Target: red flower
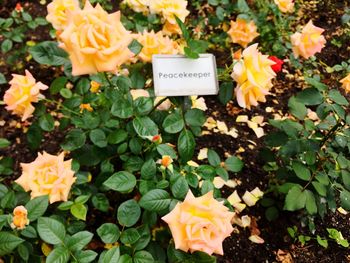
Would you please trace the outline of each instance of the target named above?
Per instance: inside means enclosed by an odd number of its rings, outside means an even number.
[[[269,59],[275,62],[277,64],[275,64],[270,67],[274,70],[273,71],[277,73],[281,71],[282,67],[282,66],[284,62],[276,57],[277,56],[269,56]]]
[[[22,12],[23,10],[23,8],[20,3],[17,3],[15,9],[17,12]]]

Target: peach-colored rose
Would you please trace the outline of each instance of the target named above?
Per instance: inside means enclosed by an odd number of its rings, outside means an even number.
[[[158,110],[162,111],[166,111],[170,109],[172,105],[171,101],[168,99],[167,99],[161,103],[157,108]],[[155,98],[154,105],[157,105],[160,101],[164,99],[166,97],[162,97],[160,96]]]
[[[130,93],[132,97],[134,101],[135,100],[140,97],[150,97],[150,95],[148,91],[144,89],[132,89],[131,88]]]
[[[141,12],[147,14],[149,10],[148,5],[149,7],[149,2],[153,0],[125,0],[125,3],[130,7],[136,12]]]
[[[299,32],[294,33],[291,37],[291,40],[293,52],[296,57],[302,56],[306,59],[321,51],[323,47],[324,47],[326,43],[326,39],[322,34],[324,31],[324,29],[317,27],[313,25],[312,20],[310,20],[304,27],[301,33]]]
[[[340,79],[340,83],[342,83],[342,86],[347,93],[349,93],[350,91],[350,75],[349,73],[346,77],[341,80]]]
[[[162,30],[165,35],[182,34],[182,32],[179,26],[177,25],[179,24],[171,24],[170,22],[166,21],[164,25]]]
[[[141,34],[138,34],[136,38],[140,44],[142,44],[143,47],[141,51],[138,55],[139,58],[144,62],[151,62],[152,60],[152,55],[159,54],[177,54],[178,52],[178,46],[176,42],[172,40],[167,36],[163,35],[162,31],[160,31],[156,33],[155,34],[153,30],[150,32],[145,31]]]
[[[176,16],[183,22],[184,22],[186,17],[188,16],[189,12],[186,8],[187,4],[187,1],[183,0],[154,0],[150,1],[150,11],[153,13],[161,14],[163,16],[164,20],[166,23],[166,28],[169,33],[171,31],[176,32],[177,23],[175,17]]]
[[[208,109],[206,105],[205,100],[203,97],[198,98],[198,96],[190,96],[191,101],[192,105],[191,108],[193,109],[197,108],[195,109],[201,109],[199,110],[206,111]]]
[[[240,45],[245,48],[250,43],[258,36],[259,36],[259,33],[257,33],[257,28],[253,20],[248,23],[245,19],[239,18],[237,18],[236,22],[234,21],[230,21],[231,27],[227,33],[231,38],[232,42]]]
[[[242,54],[242,59],[238,60],[235,64],[233,68],[232,78],[238,83],[235,89],[236,98],[238,103],[241,107],[250,109],[251,105],[257,106],[258,102],[266,102],[265,96],[270,93],[268,92],[272,86],[272,80],[277,74],[272,70],[271,66],[275,64],[272,60],[268,59],[268,56],[260,53],[257,48],[259,44],[254,44],[245,49]]]
[[[132,39],[131,34],[125,29],[120,20],[120,11],[108,15],[99,4],[94,8],[89,1],[85,1],[85,6],[83,10],[77,10],[71,13],[70,23],[60,35],[61,47],[69,53],[73,68],[72,75],[93,74],[99,72],[110,71],[114,71],[120,66],[131,58],[134,54],[127,48]]]
[[[84,110],[86,110],[90,112],[94,111],[93,110],[93,109],[89,103],[85,103],[87,104],[82,104],[79,106],[81,114]]]
[[[278,7],[281,12],[286,13],[290,13],[294,12],[294,0],[274,0],[275,3]]]
[[[11,228],[15,229],[22,230],[29,224],[29,221],[27,217],[27,209],[23,206],[17,206],[13,211],[13,217],[11,225]]]
[[[220,202],[214,199],[212,191],[202,196],[197,198],[189,191],[183,203],[178,203],[173,210],[162,218],[166,222],[168,223],[174,239],[176,249],[180,249],[186,252],[190,249],[190,252],[198,251],[202,251],[210,255],[214,253],[223,255],[223,250],[222,243],[226,237],[230,236],[230,235],[233,230],[231,223],[234,213],[232,212]]]
[[[170,166],[173,162],[172,158],[170,156],[166,155],[162,156],[161,162],[160,162],[162,166],[164,166],[166,168]]]
[[[41,99],[45,98],[39,91],[48,89],[49,87],[40,82],[36,82],[36,81],[30,72],[26,70],[24,75],[12,74],[13,78],[9,83],[11,85],[9,89],[5,92],[3,100],[6,105],[6,109],[10,111],[14,114],[22,117],[22,121],[24,121],[30,117],[31,117],[35,109],[32,103],[37,102]]]
[[[50,204],[59,201],[67,201],[70,190],[72,185],[75,181],[74,172],[71,167],[72,159],[64,161],[64,152],[57,156],[43,152],[43,154],[39,153],[37,158],[32,163],[21,163],[22,170],[22,174],[15,182],[20,185],[26,191],[31,191],[31,198],[44,195],[49,195]]]
[[[68,15],[69,17],[69,13],[74,11],[80,9],[78,0],[54,0],[49,4],[47,6],[48,15],[46,17],[47,21],[51,23],[53,27],[57,30],[64,30],[68,24],[69,20]]]

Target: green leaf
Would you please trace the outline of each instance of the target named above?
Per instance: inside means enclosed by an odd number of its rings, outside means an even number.
[[[133,126],[135,130],[140,137],[145,137],[152,136],[152,137],[158,134],[158,128],[156,124],[148,117],[136,117],[133,121]]]
[[[86,250],[84,251],[77,251],[74,256],[78,261],[80,263],[89,263],[93,261],[94,261],[98,254],[95,252],[91,250]]]
[[[34,227],[33,227],[29,225],[25,227],[25,229],[21,231],[21,235],[28,238],[37,238],[37,233]]]
[[[136,263],[154,263],[155,261],[153,257],[149,252],[145,251],[137,251],[134,256],[133,258],[133,262]]]
[[[177,159],[177,155],[175,150],[170,146],[166,144],[161,144],[157,146],[157,150],[158,152],[161,156],[165,156],[167,155],[171,157],[173,159]]]
[[[61,89],[65,88],[66,84],[68,81],[69,80],[65,77],[59,77],[55,79],[54,80],[51,84],[50,87],[50,93],[54,95],[55,94],[59,93]]]
[[[298,101],[295,96],[293,96],[289,99],[288,103],[288,106],[290,111],[294,116],[300,120],[303,120],[307,114],[307,109],[304,104]]]
[[[108,212],[109,206],[110,206],[108,198],[103,194],[102,193],[98,193],[92,197],[92,202],[94,207],[103,212]]]
[[[17,248],[18,253],[22,259],[26,262],[28,262],[29,256],[29,251],[27,247],[27,246],[22,243],[23,244],[20,244]]]
[[[9,39],[5,39],[2,43],[1,45],[1,49],[2,53],[6,53],[11,50],[13,46],[13,42]]]
[[[141,44],[135,39],[133,39],[131,43],[128,46],[129,50],[135,54],[136,55],[138,55],[141,51],[143,47],[142,44]]]
[[[180,134],[177,145],[179,154],[183,162],[186,162],[192,159],[194,153],[195,145],[195,140],[193,135],[192,132],[186,129],[184,129]]]
[[[124,119],[131,117],[133,114],[133,108],[132,103],[128,100],[124,98],[121,97],[114,102],[111,109],[111,114],[114,116]]]
[[[248,5],[245,0],[238,0],[237,3],[237,7],[240,13],[249,13],[250,11],[250,9]]]
[[[135,187],[136,183],[136,177],[132,174],[126,171],[121,171],[116,173],[115,173],[104,182],[103,185],[113,190],[120,192],[128,192],[132,190]]]
[[[156,164],[153,159],[150,159],[144,163],[141,169],[141,178],[146,180],[151,179],[156,175]]]
[[[84,132],[80,129],[71,129],[67,134],[65,138],[65,140],[61,145],[62,149],[68,151],[72,151],[77,149],[81,147],[85,144],[86,138],[86,136]]]
[[[208,160],[210,164],[210,165],[215,166],[219,166],[221,162],[219,155],[213,150],[209,149],[208,152]]]
[[[205,123],[206,119],[205,115],[203,111],[198,109],[189,109],[185,114],[185,118],[186,124],[192,126],[196,127],[200,127]]]
[[[37,197],[29,201],[25,206],[26,210],[27,208],[28,215],[28,219],[29,219],[31,223],[43,215],[47,209],[49,200],[47,195],[43,196]]]
[[[132,199],[122,203],[119,207],[117,211],[117,217],[119,224],[123,226],[130,227],[136,224],[139,219],[141,215],[141,210],[139,204],[133,199]]]
[[[180,199],[184,198],[186,195],[189,189],[189,187],[187,181],[184,176],[179,176],[176,181],[172,184],[171,188],[172,194],[173,194],[175,198]]]
[[[30,149],[34,150],[38,148],[39,148],[40,145],[43,137],[42,133],[42,129],[39,127],[37,123],[33,123],[29,128],[27,134],[27,139]]]
[[[119,247],[113,247],[107,251],[103,256],[101,262],[99,259],[99,263],[118,263],[119,261],[120,255],[120,251]]]
[[[317,90],[322,91],[326,91],[328,88],[328,86],[317,80],[318,79],[308,77],[304,77],[304,78],[306,82],[307,83],[316,88]]]
[[[91,131],[90,130],[89,136],[90,140],[97,146],[101,148],[103,148],[107,146],[107,141],[106,136],[103,130],[101,129],[95,129]]]
[[[305,105],[318,105],[322,103],[324,99],[322,95],[317,89],[313,88],[307,88],[300,92],[296,95],[296,99],[301,103]]]
[[[146,115],[150,113],[152,111],[153,107],[153,101],[151,98],[145,97],[138,97],[134,102],[134,107],[136,111],[137,114],[142,115]]]
[[[4,138],[0,138],[0,148],[5,148],[11,145],[11,142]]]
[[[316,201],[314,195],[311,191],[307,190],[305,190],[306,198],[306,209],[308,212],[308,213],[312,215],[317,213],[317,208]]]
[[[216,174],[220,176],[224,181],[227,181],[229,178],[228,172],[222,167],[218,166],[220,167],[216,167],[215,170]]]
[[[24,240],[8,232],[3,231],[1,232],[0,233],[0,256],[3,256],[12,252],[17,246],[23,242],[24,242]]]
[[[106,223],[102,225],[97,229],[97,233],[103,242],[107,244],[114,243],[119,239],[120,235],[120,231],[117,225],[116,225],[112,223]]]
[[[114,131],[108,135],[107,140],[109,144],[118,144],[124,141],[128,138],[128,134],[125,130],[119,129],[115,131]]]
[[[328,95],[330,99],[334,101],[336,103],[340,105],[348,106],[349,104],[349,103],[346,98],[342,95],[341,94],[338,90],[333,89],[331,90],[330,90]]]
[[[317,236],[317,240],[318,244],[325,248],[328,248],[328,243],[327,239],[322,239],[318,234]]]
[[[123,231],[120,237],[121,242],[124,244],[129,244],[127,245],[133,244],[139,240],[141,236],[140,235],[137,230],[138,229],[132,228],[126,229],[128,230]]]
[[[58,47],[58,43],[54,41],[44,41],[46,42],[41,42],[33,47],[29,48],[29,52],[33,57],[34,60],[40,64],[45,64],[53,66],[59,66],[69,62],[68,58],[68,54],[62,49]]]
[[[70,211],[72,215],[78,219],[85,221],[86,219],[87,212],[87,208],[84,204],[76,203],[77,204],[73,204],[70,208]]]
[[[129,254],[126,254],[122,255],[119,259],[118,263],[133,263],[133,261],[131,257],[132,256],[127,255]]]
[[[148,192],[140,199],[139,204],[141,207],[147,210],[152,211],[156,211],[156,212],[164,210],[168,208],[170,204],[171,201],[169,193],[167,191],[159,189],[155,189]]]
[[[54,118],[49,114],[43,114],[39,119],[39,126],[45,131],[53,131],[55,126],[54,125]]]
[[[319,195],[325,197],[327,196],[327,190],[326,186],[318,182],[314,181],[313,180],[312,184],[316,190]]]
[[[304,190],[303,192],[302,189],[300,185],[295,185],[289,190],[285,200],[284,209],[284,210],[293,211],[295,211],[304,208],[306,204],[306,200],[307,196]]]
[[[350,210],[350,192],[346,190],[344,190],[340,192],[340,196],[341,206],[346,210]]]
[[[60,95],[66,99],[68,99],[72,98],[73,94],[71,90],[66,88],[64,88],[59,91]]]
[[[235,172],[240,172],[242,169],[244,164],[243,163],[240,159],[235,156],[230,156],[232,157],[227,158],[225,162],[225,167],[228,171]]]
[[[67,242],[67,247],[68,247],[70,251],[76,251],[81,250],[86,246],[89,244],[93,237],[93,235],[91,232],[87,231],[83,231],[79,232],[70,237],[69,238]]]
[[[233,95],[233,85],[230,81],[229,83],[225,82],[227,83],[223,83],[220,85],[219,94],[219,99],[221,103],[225,105],[232,99]]]
[[[298,161],[293,161],[292,166],[293,169],[298,178],[302,179],[303,180],[307,181],[311,178],[311,174],[309,170],[305,165]]]
[[[187,43],[189,41],[190,37],[189,31],[187,29],[184,23],[176,16],[175,17],[176,21],[180,28],[182,32],[182,34],[183,36]]]
[[[67,263],[69,260],[70,254],[68,249],[64,247],[60,246],[51,251],[51,252],[47,258],[46,259],[46,263]]]
[[[66,231],[64,225],[60,222],[54,219],[46,217],[40,217],[38,220],[37,228],[40,238],[44,241],[49,244],[55,245],[64,243],[64,239],[66,235]]]
[[[0,73],[0,85],[8,83],[7,82],[7,81],[4,75],[5,74]]]
[[[184,127],[184,121],[182,117],[178,112],[173,112],[175,113],[172,113],[165,118],[162,125],[165,131],[168,133],[174,134],[180,132]]]

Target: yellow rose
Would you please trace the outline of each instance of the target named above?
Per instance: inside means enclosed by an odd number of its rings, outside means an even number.
[[[13,211],[13,217],[11,225],[11,228],[15,229],[22,230],[29,224],[29,221],[27,217],[27,209],[23,206],[17,206]]]
[[[179,24],[171,24],[170,22],[166,21],[164,25],[162,30],[164,34],[169,35],[178,34],[182,34],[182,32],[179,26],[177,25]]]
[[[274,0],[275,3],[278,7],[281,12],[286,13],[290,13],[294,12],[294,0]]]
[[[137,39],[140,44],[142,44],[143,47],[141,51],[138,55],[139,58],[144,62],[151,62],[152,60],[152,55],[159,54],[177,54],[178,52],[178,46],[176,42],[172,40],[167,36],[163,35],[162,31],[160,31],[156,33],[152,30],[153,31],[149,32],[144,31],[143,34],[138,34]]]
[[[341,80],[340,79],[340,83],[342,83],[342,87],[344,88],[347,93],[349,93],[350,91],[350,75],[349,73],[346,77]]]
[[[68,52],[71,60],[73,69],[72,75],[93,74],[99,72],[110,71],[114,71],[121,65],[129,60],[134,54],[127,48],[132,39],[131,35],[124,27],[120,21],[120,11],[108,15],[99,4],[94,8],[87,0],[83,10],[78,10],[72,13],[72,17],[69,24],[61,34],[60,39],[61,43],[60,46]]]
[[[232,42],[240,45],[245,48],[250,43],[259,35],[257,32],[257,28],[253,20],[248,23],[245,19],[239,18],[237,18],[236,22],[234,21],[230,21],[231,26],[228,32],[227,33],[231,38]]]
[[[187,1],[183,0],[151,0],[150,3],[150,11],[153,13],[161,14],[163,16],[164,20],[168,22],[173,25],[177,24],[175,17],[176,16],[183,22],[184,22],[186,17],[188,16],[189,12],[186,8],[187,4]]]
[[[312,20],[310,20],[307,25],[305,25],[301,33],[299,32],[294,33],[291,37],[291,40],[293,52],[296,57],[302,56],[307,59],[315,54],[315,53],[320,52],[326,43],[326,39],[322,34],[324,31],[324,29],[317,27],[313,25]]]
[[[23,75],[12,74],[13,78],[9,83],[11,85],[9,89],[5,92],[3,100],[6,105],[6,109],[10,111],[14,114],[22,117],[22,121],[24,121],[30,117],[31,117],[35,109],[32,103],[37,101],[45,97],[39,91],[48,89],[49,87],[40,82],[36,82],[36,81],[30,72],[26,69],[24,77]]]
[[[237,60],[233,68],[232,78],[237,82],[237,86],[235,89],[236,98],[238,103],[241,107],[250,109],[250,105],[257,106],[259,100],[261,102],[266,102],[265,96],[270,93],[268,92],[272,86],[272,80],[276,75],[270,66],[276,64],[272,60],[268,59],[268,56],[260,53],[257,48],[259,44],[254,44],[245,49],[242,54],[243,59]]]
[[[53,27],[57,30],[64,30],[67,25],[68,25],[69,19],[68,17],[70,12],[72,12],[80,9],[78,0],[54,0],[49,4],[47,6],[48,15],[46,17],[47,21],[51,23]]]
[[[74,172],[71,167],[72,159],[64,161],[64,153],[62,153],[58,156],[53,155],[43,152],[43,154],[39,153],[37,158],[32,163],[21,163],[22,170],[22,174],[15,182],[20,185],[26,191],[31,191],[31,198],[33,198],[44,195],[49,195],[50,204],[59,201],[67,201],[70,190],[72,185],[75,181]]]
[[[190,252],[198,251],[202,251],[210,255],[214,253],[223,255],[223,250],[222,243],[226,237],[230,236],[230,235],[233,230],[231,223],[234,213],[229,211],[229,209],[220,202],[214,199],[212,191],[198,198],[194,197],[190,190],[182,203],[178,203],[173,210],[162,218],[169,225],[175,244],[175,248],[186,252],[190,249]]]
[[[141,12],[147,14],[149,10],[148,8],[149,4],[150,1],[153,1],[151,0],[125,0],[125,3],[130,7],[136,12]]]

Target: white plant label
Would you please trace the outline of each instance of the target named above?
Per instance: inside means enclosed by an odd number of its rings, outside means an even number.
[[[152,59],[154,84],[156,96],[181,96],[204,95],[214,95],[218,93],[219,84],[218,84],[216,63],[214,55],[210,54],[200,54],[199,59],[191,59],[181,55],[153,55]]]

